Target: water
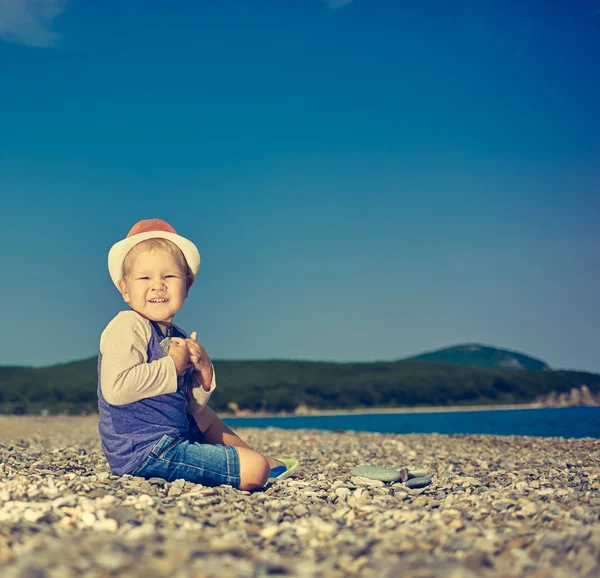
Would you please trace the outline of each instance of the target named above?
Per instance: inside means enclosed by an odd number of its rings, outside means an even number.
[[[296,429],[339,430],[364,431],[402,434],[413,433],[468,434],[524,435],[548,437],[580,438],[585,437],[600,438],[600,407],[569,407],[558,408],[445,412],[429,412],[405,414],[382,413],[378,414],[329,415],[313,416],[242,418],[227,418],[223,420],[230,428],[246,427]]]

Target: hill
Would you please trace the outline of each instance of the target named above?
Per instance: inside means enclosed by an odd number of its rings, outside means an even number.
[[[239,408],[255,411],[290,412],[301,406],[317,409],[347,409],[385,407],[516,404],[533,402],[540,399],[567,398],[573,390],[585,385],[596,400],[600,395],[600,375],[573,371],[494,369],[415,359],[391,362],[343,363],[296,361],[214,361],[219,386],[211,398],[211,408],[224,412],[233,401]],[[79,413],[83,411],[97,411],[96,387],[97,383],[97,357],[43,368],[0,367],[0,413],[35,412],[41,411]]]
[[[479,367],[491,369],[512,369],[538,371],[552,369],[545,362],[517,352],[476,344],[463,344],[426,353],[405,359],[405,361],[431,361],[451,363],[472,367]]]

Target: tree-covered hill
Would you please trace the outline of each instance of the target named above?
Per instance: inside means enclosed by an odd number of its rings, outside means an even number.
[[[430,361],[452,363],[474,367],[480,367],[492,369],[546,370],[552,369],[543,361],[517,352],[476,344],[464,344],[429,352],[412,357],[405,360]]]
[[[568,371],[530,371],[494,370],[433,362],[408,361],[346,364],[282,361],[248,362],[215,362],[220,386],[213,395],[212,404],[224,409],[229,401],[235,401],[240,408],[290,411],[299,405],[323,409],[443,405],[509,404],[533,402],[540,396],[553,392],[567,393],[573,388],[587,385],[593,393],[600,392],[600,375]]]
[[[219,386],[211,398],[211,406],[218,411],[226,410],[229,403],[235,402],[241,409],[271,411],[292,411],[300,405],[318,409],[342,409],[410,406],[500,404],[526,403],[553,392],[566,393],[585,384],[594,395],[600,394],[600,375],[573,371],[516,371],[508,369],[493,369],[430,361],[407,361],[360,363],[343,363],[271,360],[267,361],[214,361]],[[97,357],[43,368],[0,367],[0,412],[12,414],[16,411],[39,412],[45,409],[51,412],[64,411],[75,413],[83,411],[96,411]]]

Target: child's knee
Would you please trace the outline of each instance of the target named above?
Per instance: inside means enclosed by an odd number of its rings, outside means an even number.
[[[259,489],[265,485],[269,477],[270,469],[267,459],[259,453],[251,449],[237,447],[240,465],[240,489],[248,491]]]

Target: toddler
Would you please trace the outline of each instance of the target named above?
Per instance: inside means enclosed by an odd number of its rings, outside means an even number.
[[[108,264],[112,280],[131,309],[120,313],[111,320],[101,335],[98,368],[99,429],[103,449],[113,474],[129,474],[146,478],[158,477],[171,481],[179,478],[209,486],[225,484],[244,490],[256,490],[271,481],[287,478],[298,469],[297,459],[268,458],[255,451],[226,426],[218,416],[206,405],[216,386],[215,370],[208,355],[193,333],[189,336],[173,323],[173,318],[183,305],[200,266],[200,255],[195,245],[160,219],[138,221],[124,239],[109,249]]]

